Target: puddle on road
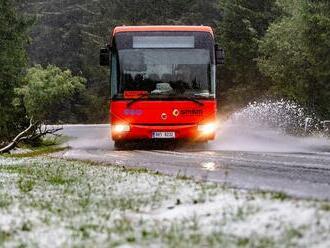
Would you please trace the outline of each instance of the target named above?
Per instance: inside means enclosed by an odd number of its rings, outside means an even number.
[[[218,166],[217,166],[215,162],[203,162],[202,161],[201,166],[204,170],[210,171],[214,171],[218,168],[220,167]]]

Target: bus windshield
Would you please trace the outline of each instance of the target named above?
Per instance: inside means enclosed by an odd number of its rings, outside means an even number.
[[[213,60],[213,48],[211,38],[207,36],[202,38],[187,32],[185,35],[179,34],[169,36],[152,33],[152,36],[144,35],[123,35],[120,40],[117,36],[116,43],[117,49],[113,56],[113,63],[116,63],[117,68],[115,74],[112,78],[117,87],[115,87],[116,94],[115,96],[120,98],[124,96],[126,92],[142,92],[151,97],[166,97],[171,96],[178,97],[182,96],[197,97],[215,97],[215,66]]]

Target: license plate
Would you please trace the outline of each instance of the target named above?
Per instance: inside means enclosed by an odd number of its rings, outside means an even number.
[[[159,139],[175,138],[175,132],[153,132],[152,134],[152,138]]]

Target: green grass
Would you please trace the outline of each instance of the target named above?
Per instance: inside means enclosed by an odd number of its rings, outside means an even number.
[[[48,238],[53,247],[114,247],[126,245],[136,247],[160,246],[167,247],[279,247],[299,246],[300,242],[309,242],[308,235],[313,235],[317,241],[319,233],[329,232],[324,223],[330,222],[330,214],[326,202],[308,201],[293,199],[284,194],[264,192],[249,192],[232,189],[214,183],[196,182],[190,179],[165,176],[145,169],[129,169],[125,167],[111,167],[98,164],[47,158],[4,158],[0,159],[0,215],[5,212],[9,216],[15,216],[15,220],[5,232],[1,228],[0,218],[0,245],[17,247],[23,245],[30,247],[40,246],[40,239]],[[315,208],[313,219],[318,218],[320,223],[313,222],[307,223],[311,227],[305,229],[305,225],[296,226],[283,213],[277,214],[281,205],[299,220],[298,214],[310,208]],[[265,225],[258,219],[265,214],[271,217]],[[249,232],[255,225],[260,225],[257,231]],[[245,231],[238,231],[242,225]],[[37,232],[43,232],[42,238]]]
[[[28,152],[10,154],[6,154],[0,155],[1,156],[11,158],[22,158],[37,157],[48,154],[53,153],[60,152],[65,150],[69,148],[68,147],[63,145],[69,140],[69,137],[65,136],[60,136],[58,137],[49,137],[41,139],[40,142],[38,142],[32,145],[27,143],[19,145],[19,148],[28,150],[26,151]]]
[[[1,193],[0,196],[0,209],[3,208],[5,208],[11,205],[12,201],[11,196],[9,194],[5,193]]]
[[[73,182],[77,179],[73,178],[66,178],[62,176],[64,175],[60,175],[58,174],[56,175],[52,175],[47,178],[47,180],[50,184],[55,185],[61,185],[74,183]]]
[[[271,194],[273,200],[274,199],[283,201],[289,198],[289,197],[286,193],[282,192],[275,192]]]
[[[35,185],[36,183],[36,181],[30,178],[22,177],[21,176],[17,182],[18,187],[21,191],[22,192],[26,193],[31,191]]]
[[[323,203],[321,206],[321,210],[330,212],[330,203]]]
[[[9,241],[10,235],[11,237],[10,233],[9,233],[5,231],[1,231],[0,229],[0,245],[3,245],[8,239]]]
[[[67,149],[67,147],[63,147],[51,146],[50,147],[46,146],[48,147],[43,147],[35,148],[37,149],[24,153],[18,154],[2,155],[6,157],[19,158],[28,158],[37,157],[48,154],[63,151]]]
[[[264,197],[270,197],[272,199],[277,200],[284,201],[291,198],[290,196],[283,192],[272,192],[268,191],[258,190],[257,193],[258,194]]]

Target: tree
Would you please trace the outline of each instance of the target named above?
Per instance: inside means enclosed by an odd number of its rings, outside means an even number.
[[[49,123],[53,124],[57,121],[60,121],[64,113],[71,115],[71,111],[78,95],[82,94],[85,90],[86,79],[77,76],[73,76],[70,70],[62,70],[56,66],[50,65],[46,68],[43,68],[39,65],[29,69],[24,79],[24,85],[16,90],[25,107],[28,116],[34,120],[45,124]]]
[[[310,95],[309,104],[325,118],[330,118],[330,41],[330,2],[326,0],[321,0],[317,1],[312,1],[306,6],[305,11],[306,14],[303,15],[303,20],[305,24],[304,35],[305,39],[306,51],[309,57],[309,62],[311,66],[310,71],[311,76],[310,79]]]
[[[221,18],[221,13],[219,5],[217,0],[211,0],[207,1],[201,0],[197,0],[193,1],[189,1],[185,3],[184,2],[184,6],[189,7],[185,12],[182,7],[174,9],[181,10],[182,10],[180,21],[181,22],[186,24],[197,25],[208,25],[214,27],[212,28],[216,28],[218,23]]]
[[[220,20],[217,32],[217,39],[226,52],[226,65],[221,69],[219,74],[220,82],[220,93],[221,105],[231,103],[234,105],[243,105],[250,101],[255,99],[265,93],[270,81],[259,70],[257,63],[259,44],[260,39],[264,36],[269,25],[275,20],[278,15],[278,10],[275,4],[275,0],[225,0],[220,3],[223,18]]]
[[[27,31],[33,22],[18,13],[12,0],[0,0],[0,78],[0,145],[3,141],[7,141],[10,139],[16,134],[17,130],[24,128],[29,124],[24,115],[24,110],[20,106],[16,106],[12,104],[15,97],[14,89],[20,85],[25,66],[27,61],[25,47],[28,41]]]
[[[7,144],[3,147],[0,146],[0,154],[8,152],[16,147],[21,141],[29,142],[34,144],[39,142],[42,137],[48,134],[53,134],[62,129],[60,128],[48,128],[46,124],[55,124],[60,120],[62,116],[67,114],[71,115],[72,113],[67,113],[68,110],[72,111],[76,102],[77,97],[85,92],[85,87],[86,79],[81,77],[73,76],[70,70],[62,70],[55,66],[50,65],[46,68],[42,68],[39,64],[38,66],[28,69],[23,85],[15,90],[16,94],[15,104],[19,106],[24,106],[25,112],[29,120],[29,125],[23,131],[19,130],[14,130],[19,134],[10,142],[6,142]]]
[[[326,1],[321,1],[307,2],[303,0],[298,0],[293,3],[283,0],[279,3],[283,10],[283,17],[278,21],[271,25],[268,32],[261,42],[260,48],[261,56],[259,60],[259,67],[266,76],[271,77],[274,82],[271,92],[274,94],[290,98],[318,112],[326,118],[330,117],[330,74],[329,70],[330,62],[330,4]]]

